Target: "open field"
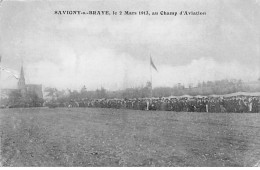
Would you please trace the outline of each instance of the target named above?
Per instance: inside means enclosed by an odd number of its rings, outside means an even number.
[[[253,166],[257,165],[260,159],[260,114],[249,113],[245,114],[233,113],[184,113],[111,109],[91,108],[57,108],[53,109],[45,108],[32,108],[28,109],[4,109],[0,110],[0,127],[1,143],[0,162],[2,166]]]

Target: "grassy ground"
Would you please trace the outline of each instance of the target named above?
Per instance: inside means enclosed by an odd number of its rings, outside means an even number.
[[[186,113],[164,112],[108,109],[76,108],[57,108],[53,109],[45,108],[32,108],[28,109],[4,109],[0,110],[0,136],[1,134],[0,163],[4,166],[254,166],[260,161],[260,114],[248,113],[241,114],[237,113]]]

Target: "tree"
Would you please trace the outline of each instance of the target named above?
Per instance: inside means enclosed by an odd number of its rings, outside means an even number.
[[[81,88],[80,93],[80,97],[81,99],[86,98],[87,98],[88,94],[87,91],[87,87],[86,89],[85,85]]]
[[[108,96],[106,90],[106,88],[105,90],[102,86],[100,90],[98,88],[96,91],[96,97],[100,99],[103,98],[107,98]]]
[[[39,97],[35,91],[29,91],[28,93],[27,91],[26,97],[24,99],[24,103],[30,104],[29,105],[29,106],[36,107],[42,106],[43,102],[43,99],[39,98]]]
[[[74,90],[70,93],[69,98],[74,100],[76,99],[79,99],[80,97],[80,93],[78,91]]]
[[[58,90],[55,88],[47,87],[47,89],[46,87],[44,91],[48,93],[47,96],[51,97],[53,101],[54,100],[57,99],[58,96],[57,95]]]
[[[21,91],[17,90],[12,91],[9,95],[9,102],[8,100],[9,105],[15,105],[20,103],[22,98],[22,96]]]

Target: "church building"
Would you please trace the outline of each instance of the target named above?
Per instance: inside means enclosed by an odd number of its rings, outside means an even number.
[[[25,94],[32,93],[30,94],[34,93],[38,96],[37,97],[42,99],[43,97],[42,89],[42,85],[38,84],[26,84],[24,74],[23,66],[21,67],[20,76],[18,82],[18,90],[20,90],[23,97],[27,95]]]

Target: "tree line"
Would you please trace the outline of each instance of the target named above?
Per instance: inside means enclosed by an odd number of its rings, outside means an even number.
[[[57,90],[59,89],[49,87],[44,90],[49,98],[56,101],[60,102],[64,102],[72,100],[78,100],[87,98],[90,99],[113,98],[125,99],[140,98],[144,98],[153,96],[154,97],[167,97],[171,96],[192,95],[192,96],[199,95],[209,95],[214,94],[219,95],[233,93],[241,91],[249,91],[260,90],[260,89],[253,89],[249,86],[242,82],[242,80],[238,80],[234,79],[230,80],[225,79],[225,80],[210,81],[198,83],[195,88],[190,84],[188,88],[181,84],[177,84],[172,87],[154,87],[151,94],[151,82],[147,82],[145,86],[136,87],[132,88],[127,88],[123,90],[110,91],[103,88],[98,89],[94,90],[88,90],[84,85],[79,91],[75,90]]]

